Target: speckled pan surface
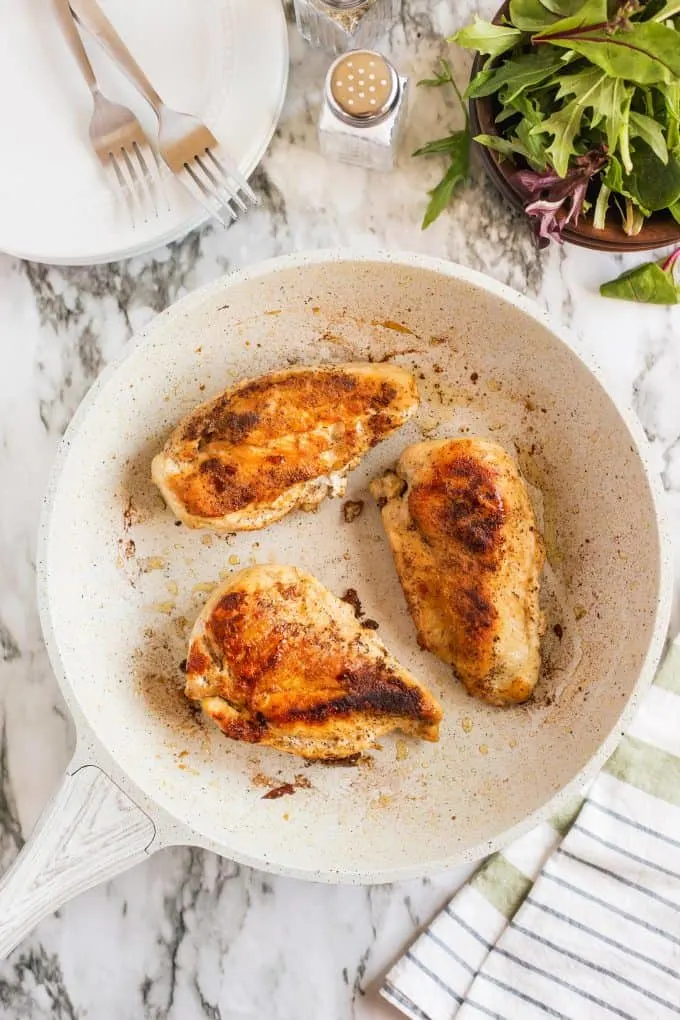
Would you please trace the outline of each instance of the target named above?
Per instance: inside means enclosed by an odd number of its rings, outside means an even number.
[[[630,414],[618,409],[573,347],[531,302],[477,273],[422,256],[333,253],[292,256],[219,281],[172,307],[150,325],[118,367],[105,373],[75,417],[55,479],[43,539],[43,617],[51,658],[78,723],[89,726],[126,790],[151,813],[155,803],[176,821],[179,836],[259,867],[327,881],[374,882],[419,875],[481,856],[555,809],[611,751],[642,687],[650,680],[665,637],[670,597],[669,548],[660,508],[660,486],[646,465],[642,432]],[[353,587],[388,648],[441,698],[446,713],[438,745],[387,738],[368,764],[348,769],[311,765],[273,750],[232,743],[194,713],[183,696],[181,668],[190,627],[214,584],[230,572],[255,562],[291,563],[311,572],[337,595]],[[491,709],[469,698],[444,665],[418,648],[368,481],[394,462],[406,444],[422,439],[466,434],[492,437],[515,454],[540,501],[555,592],[545,644],[546,667],[536,702],[516,710]],[[241,379],[283,366],[387,358],[416,371],[423,403],[413,422],[370,453],[351,477],[346,499],[365,501],[359,519],[345,523],[341,500],[329,500],[314,514],[296,513],[263,531],[218,539],[175,525],[148,478],[151,460],[178,419],[199,403]],[[263,800],[268,787],[295,781],[304,777],[294,795]]]

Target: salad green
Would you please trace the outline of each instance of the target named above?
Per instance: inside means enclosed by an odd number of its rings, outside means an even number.
[[[445,137],[430,142],[415,151],[412,156],[423,156],[445,154],[449,157],[449,164],[445,173],[440,182],[428,193],[429,199],[421,227],[426,229],[441,213],[448,205],[456,188],[469,177],[471,137],[468,112],[452,74],[452,70],[447,60],[441,59],[439,72],[431,79],[425,79],[418,82],[419,87],[434,88],[448,85],[452,87],[465,116],[465,127]]]
[[[601,285],[600,292],[602,296],[637,302],[667,305],[680,304],[680,287],[675,280],[675,267],[680,261],[680,248],[678,248],[665,259],[660,262],[647,262],[624,273],[616,279]]]
[[[680,224],[680,0],[510,0],[507,14],[499,25],[477,19],[451,37],[458,45],[479,51],[487,59],[466,90],[466,98],[492,97],[497,105],[496,135],[479,135],[476,140],[515,162],[514,182],[525,197],[527,213],[534,218],[539,244],[561,239],[565,225],[576,224],[583,213],[591,212],[596,227],[603,228],[608,217],[619,216],[627,234],[634,236],[652,213],[667,209]],[[451,164],[442,182],[433,190],[423,226],[429,225],[447,204],[457,185],[468,176],[470,133],[467,128],[418,150],[419,155],[448,152]],[[422,85],[455,85],[445,61],[439,74]]]

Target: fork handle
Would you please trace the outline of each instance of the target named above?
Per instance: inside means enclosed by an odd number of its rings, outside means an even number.
[[[75,22],[69,4],[69,0],[53,0],[53,8],[62,31],[72,53],[79,65],[81,71],[92,93],[98,92],[98,83]]]
[[[159,117],[163,104],[162,100],[104,12],[95,0],[68,0],[71,11],[80,24],[96,39],[107,53],[119,66],[147,100]]]

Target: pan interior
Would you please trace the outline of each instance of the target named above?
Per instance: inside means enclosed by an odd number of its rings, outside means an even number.
[[[194,831],[196,841],[244,861],[313,877],[371,881],[419,873],[481,855],[500,835],[548,802],[578,774],[613,730],[633,691],[654,631],[661,583],[660,541],[648,478],[627,426],[597,380],[570,349],[543,325],[501,297],[456,276],[407,263],[341,261],[275,269],[263,275],[223,282],[164,313],[97,393],[72,430],[49,520],[45,567],[53,653],[68,693],[107,750],[136,786]],[[443,700],[445,716],[438,745],[387,738],[366,764],[351,768],[311,765],[272,750],[231,742],[196,715],[182,695],[182,663],[190,627],[214,583],[246,564],[293,563],[314,574],[337,595],[353,587],[384,643]],[[540,502],[556,597],[545,642],[545,668],[535,703],[511,711],[488,707],[469,698],[442,663],[419,649],[368,484],[410,442],[470,433],[491,437],[516,454]],[[149,480],[150,462],[173,426],[189,409],[242,379],[285,366],[389,358],[417,373],[423,403],[414,421],[371,452],[351,477],[346,498],[365,501],[362,514],[350,524],[343,519],[341,500],[327,500],[316,514],[297,513],[261,532],[219,538],[177,526]],[[268,790],[303,776],[294,794],[263,800]]]

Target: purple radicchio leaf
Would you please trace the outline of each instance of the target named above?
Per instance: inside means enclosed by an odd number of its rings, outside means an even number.
[[[535,219],[535,233],[539,247],[544,247],[552,240],[563,243],[563,230],[569,225],[577,226],[585,201],[590,179],[601,170],[608,158],[606,147],[602,146],[576,158],[563,179],[552,168],[540,173],[529,170],[519,170],[512,175],[512,181],[530,199],[525,206],[525,212]]]

